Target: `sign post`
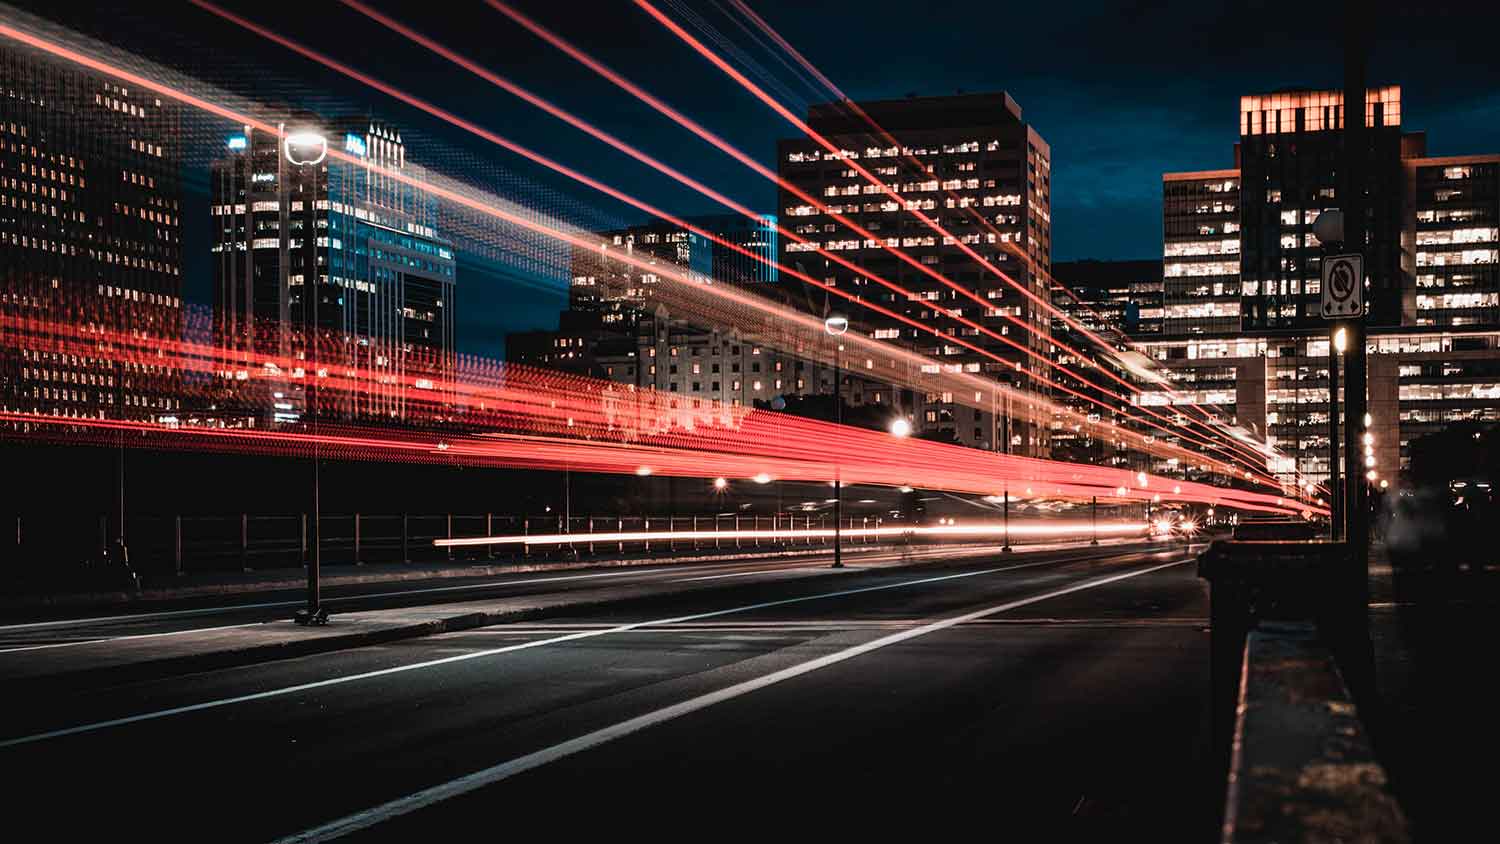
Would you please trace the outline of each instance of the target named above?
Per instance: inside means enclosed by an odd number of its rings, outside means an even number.
[[[1364,312],[1364,279],[1362,254],[1344,254],[1328,256],[1322,259],[1322,312],[1324,319],[1339,319],[1362,316]]]

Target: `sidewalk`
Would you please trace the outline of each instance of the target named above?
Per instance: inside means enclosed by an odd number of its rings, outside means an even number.
[[[1370,623],[1378,687],[1383,705],[1371,724],[1376,749],[1391,774],[1395,790],[1413,824],[1419,841],[1474,840],[1474,832],[1492,826],[1493,788],[1488,774],[1500,754],[1500,724],[1494,716],[1496,659],[1500,651],[1500,569],[1493,565],[1456,571],[1433,568],[1392,567],[1379,548],[1372,556]]]

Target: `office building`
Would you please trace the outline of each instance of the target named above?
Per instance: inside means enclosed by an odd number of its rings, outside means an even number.
[[[1327,248],[1313,235],[1313,224],[1324,210],[1339,207],[1342,92],[1299,90],[1241,97],[1234,169],[1163,174],[1163,331],[1158,338],[1141,338],[1143,347],[1172,381],[1178,398],[1148,387],[1139,401],[1148,406],[1195,402],[1285,455],[1267,466],[1288,483],[1300,476],[1319,482],[1328,476],[1329,324],[1321,318],[1321,261]],[[1454,422],[1493,419],[1500,357],[1500,155],[1428,157],[1425,133],[1402,132],[1401,88],[1388,86],[1367,90],[1367,201],[1366,288],[1369,363],[1367,390],[1379,473],[1389,481],[1408,464],[1410,440]]]
[[[0,410],[60,417],[121,418],[171,422],[180,408],[180,370],[147,362],[118,362],[99,352],[59,344],[81,333],[91,349],[107,348],[109,333],[168,341],[181,337],[182,289],[180,106],[110,78],[11,45],[0,46],[0,207],[0,313],[11,331],[24,324],[27,335],[0,347]]]
[[[777,228],[774,214],[752,220],[742,215],[709,215],[685,220],[693,226],[739,248],[732,248],[670,221],[659,219],[640,225],[598,233],[596,246],[574,249],[569,296],[570,312],[597,314],[600,330],[627,335],[634,333],[634,321],[653,307],[651,291],[659,279],[655,273],[614,257],[622,255],[663,262],[699,278],[758,288],[758,293],[772,294],[780,277],[776,269]]]
[[[868,309],[849,308],[854,328],[933,358],[954,371],[978,373],[1029,391],[1042,364],[1003,342],[943,315],[948,308],[1045,357],[1046,311],[964,251],[969,249],[1039,299],[1050,295],[1044,280],[1051,268],[1050,149],[1009,95],[1001,93],[918,98],[860,103],[858,112],[841,103],[812,105],[806,119],[811,128],[838,148],[831,152],[810,138],[786,139],[777,144],[780,177],[825,205],[827,212],[783,187],[778,196],[783,223],[805,242],[781,238],[780,261],[823,282],[984,349],[984,355]],[[1047,427],[1019,421],[1012,425],[1005,410],[979,411],[935,395],[925,396],[919,428],[973,446],[1046,457],[1049,448]],[[855,162],[891,188],[899,200],[868,181],[853,168]],[[933,276],[941,277],[987,302],[982,308]],[[853,271],[819,254],[814,247],[837,254],[860,269]],[[928,216],[949,233],[945,236],[918,220],[912,211]],[[858,224],[874,237],[862,236],[835,218],[835,213]],[[871,280],[876,274],[911,293],[900,294]],[[900,259],[890,249],[905,251],[928,273]],[[801,292],[789,292],[788,300],[798,302]]]
[[[1162,290],[1163,262],[1158,260],[1082,260],[1053,263],[1052,268],[1052,303],[1060,310],[1092,332],[1121,331],[1128,335],[1153,335],[1161,333],[1163,321]],[[1061,332],[1068,328],[1062,320],[1053,318],[1053,332]]]
[[[225,154],[212,167],[216,330],[231,362],[245,355],[276,355],[284,368],[307,356],[306,337],[313,331],[322,339],[319,354],[360,368],[370,382],[324,411],[334,417],[391,418],[406,415],[406,385],[413,373],[438,379],[451,372],[454,349],[455,258],[452,246],[436,232],[437,201],[416,186],[389,176],[392,170],[421,181],[422,170],[410,164],[398,129],[365,119],[323,124],[309,117],[282,123],[277,134],[248,128],[225,139]],[[296,422],[305,408],[285,390],[297,387],[291,383],[271,405],[270,421]],[[323,154],[322,144],[332,145],[364,163],[353,164]]]

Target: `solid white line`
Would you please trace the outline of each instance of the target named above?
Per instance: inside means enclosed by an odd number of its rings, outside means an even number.
[[[1043,560],[1003,567],[926,578],[784,599],[683,616],[624,624],[599,630],[586,631],[550,638],[337,677],[244,695],[214,700],[65,728],[0,741],[1,749],[183,714],[287,695],[309,690],[402,673],[553,644],[631,631],[643,627],[678,623],[804,602],[945,581],[1062,562],[1072,560]]]
[[[275,844],[307,844],[332,840],[467,793],[670,720],[882,648],[1002,612],[1186,563],[1181,560],[1086,582],[948,618],[892,634],[650,712],[604,728],[296,834],[276,840]]]
[[[671,583],[682,583],[750,576],[771,573],[788,573],[834,571],[830,569],[812,569],[804,567],[777,570],[740,572],[678,579],[667,581]]]
[[[128,640],[163,637],[208,632],[254,626],[258,626],[264,622],[251,622],[240,624],[184,630],[87,639],[75,641],[34,645],[0,649],[0,654],[58,648],[107,642],[111,643]]]

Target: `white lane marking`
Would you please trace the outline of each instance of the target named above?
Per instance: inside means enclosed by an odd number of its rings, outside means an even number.
[[[262,622],[247,623],[194,629],[87,639],[66,642],[42,644],[0,649],[0,654],[49,649],[107,642],[111,643],[128,640],[175,636],[194,633],[210,632],[254,626],[260,626]]]
[[[521,579],[325,598],[324,603],[417,595],[441,592],[637,575],[644,578],[710,569],[761,566],[754,571],[722,576],[743,576],[806,568],[807,557],[800,560],[730,561],[692,566],[665,566],[633,567],[628,571]],[[132,622],[254,609],[300,606],[303,600],[231,605],[194,609],[5,625],[0,625],[0,631],[24,630],[116,622]],[[857,556],[859,562],[872,563],[936,556],[958,558],[993,554],[993,548],[959,550],[946,553],[939,548],[905,553],[879,552]],[[116,641],[147,636],[176,635],[172,633],[135,634],[116,637],[107,636],[67,643],[0,649],[1,654],[46,648]],[[183,632],[210,632],[222,629],[232,629],[256,623],[202,628]],[[1036,552],[1057,549],[1038,546]],[[667,582],[686,582],[694,579],[686,579]],[[809,555],[813,558],[826,555]]]
[[[1182,564],[1188,560],[1181,560],[1101,578],[925,624],[864,643],[650,712],[450,781],[278,840],[273,844],[312,844],[336,839],[457,796],[461,796],[547,764],[714,705],[889,646],[1009,610]]]
[[[893,589],[1071,561],[1067,560],[1043,560],[1009,566],[933,577],[777,600],[690,615],[623,624],[599,630],[592,630],[382,669],[337,677],[244,695],[214,700],[54,730],[0,741],[0,749],[204,710],[292,694],[299,692],[475,659],[553,644],[631,631],[643,627],[662,625],[715,617],[809,601]]]
[[[784,573],[833,572],[833,569],[817,569],[802,567],[778,570],[773,572],[761,571],[739,572],[670,580],[669,583],[682,583],[750,576],[768,573]]]

